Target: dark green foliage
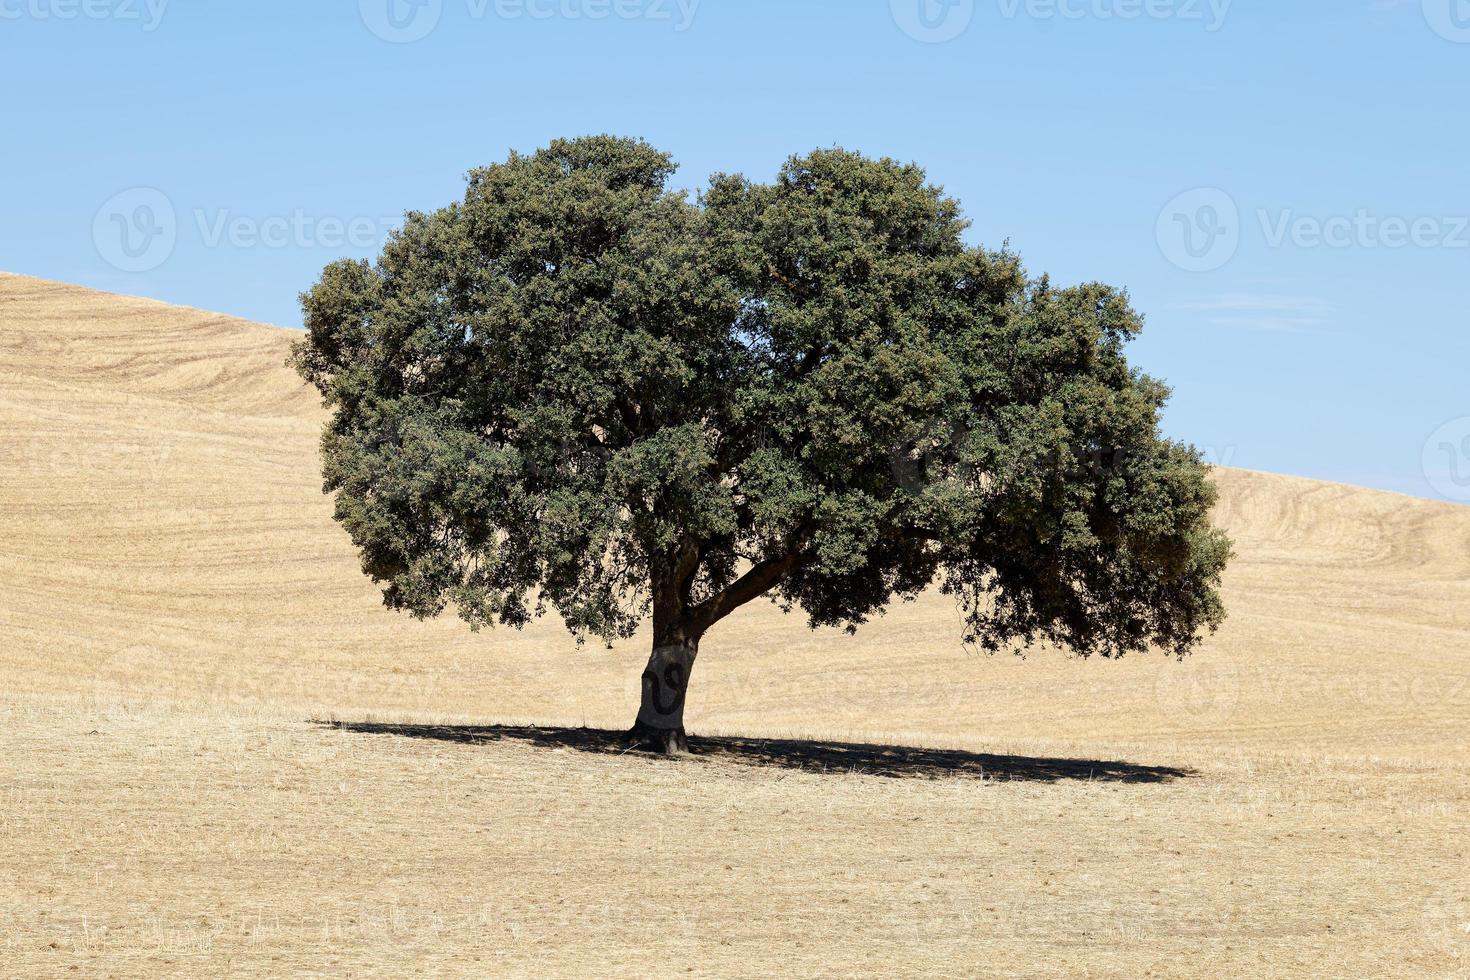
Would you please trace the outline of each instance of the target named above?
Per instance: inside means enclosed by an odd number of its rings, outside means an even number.
[[[565,142],[471,173],[465,200],[433,214],[411,214],[377,263],[336,262],[304,298],[308,332],[294,360],[335,412],[322,442],[327,489],[389,606],[432,617],[452,603],[470,624],[522,624],[550,604],[579,636],[627,637],[652,610],[657,637],[697,637],[738,606],[765,593],[806,610],[813,624],[853,626],[937,581],[965,604],[969,638],[992,650],[1047,639],[1084,654],[1120,655],[1155,643],[1182,654],[1224,618],[1217,590],[1229,543],[1208,521],[1215,495],[1197,451],[1159,438],[1157,419],[1168,389],[1127,366],[1122,349],[1141,326],[1124,293],[1095,283],[1061,290],[1025,274],[1014,254],[965,246],[959,208],[913,168],[833,149],[790,161],[772,185],[718,176],[698,204],[666,190],[671,161],[642,142],[598,137]]]

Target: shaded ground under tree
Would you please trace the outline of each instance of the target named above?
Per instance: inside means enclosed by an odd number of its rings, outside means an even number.
[[[697,757],[757,767],[789,769],[816,774],[858,774],[878,777],[930,779],[956,778],[1038,782],[1087,781],[1118,783],[1162,783],[1195,776],[1195,770],[1115,761],[1029,757],[822,740],[690,736],[690,752]],[[318,721],[321,726],[360,734],[387,735],[475,745],[511,740],[549,749],[568,749],[596,754],[629,755],[627,732],[581,728],[494,726],[446,726]]]

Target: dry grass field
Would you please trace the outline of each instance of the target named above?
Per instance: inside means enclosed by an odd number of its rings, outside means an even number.
[[[1195,658],[1081,662],[1044,650],[1025,659],[987,658],[959,646],[958,613],[939,595],[900,608],[856,637],[814,632],[763,603],[722,624],[704,644],[687,711],[699,755],[681,762],[625,755],[591,729],[624,729],[635,714],[645,643],[578,650],[558,624],[472,635],[454,620],[422,624],[384,612],[321,493],[315,454],[321,409],[283,363],[290,333],[213,314],[0,275],[0,976],[407,975],[577,975],[1470,976],[1470,509],[1279,476],[1220,470],[1221,513],[1240,554],[1226,579],[1230,622]]]

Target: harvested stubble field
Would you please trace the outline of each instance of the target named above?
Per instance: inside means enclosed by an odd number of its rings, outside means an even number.
[[[1223,469],[1221,516],[1240,554],[1226,579],[1231,621],[1192,661],[1079,662],[1042,650],[1025,660],[981,657],[960,647],[957,611],[939,595],[901,606],[856,637],[811,631],[767,604],[744,610],[705,641],[687,713],[700,755],[680,762],[626,755],[596,729],[624,729],[635,714],[646,645],[578,650],[558,624],[474,636],[453,620],[421,624],[384,612],[320,492],[315,450],[321,410],[283,363],[290,333],[217,315],[14,276],[0,279],[0,975],[907,975],[911,974],[1470,976],[1470,510],[1353,488]]]

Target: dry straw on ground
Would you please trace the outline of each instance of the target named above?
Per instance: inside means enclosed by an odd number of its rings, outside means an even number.
[[[634,714],[644,645],[577,651],[556,624],[472,636],[453,621],[420,624],[383,612],[320,492],[314,453],[320,410],[283,364],[289,333],[206,313],[0,275],[0,975],[910,974],[1463,976],[1470,972],[1470,867],[1465,844],[1470,782],[1470,510],[1290,478],[1221,470],[1221,514],[1241,554],[1226,581],[1231,622],[1193,661],[1076,662],[1043,650],[1024,662],[980,657],[959,647],[957,613],[937,595],[898,609],[856,638],[810,631],[765,605],[746,610],[709,637],[694,679],[688,720],[706,752],[686,763],[618,755],[596,730],[624,727]]]

